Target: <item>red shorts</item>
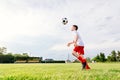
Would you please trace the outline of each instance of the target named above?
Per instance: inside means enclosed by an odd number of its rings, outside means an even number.
[[[79,53],[80,54],[84,55],[84,46],[77,46],[75,47],[74,47],[73,51],[74,49],[74,51]]]

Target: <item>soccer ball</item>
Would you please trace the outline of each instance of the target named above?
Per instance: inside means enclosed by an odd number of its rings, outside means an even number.
[[[65,26],[68,22],[68,19],[66,18],[62,18],[62,22]]]

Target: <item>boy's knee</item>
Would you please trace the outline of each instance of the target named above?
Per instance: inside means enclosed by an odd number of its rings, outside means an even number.
[[[78,56],[84,57],[82,54]]]
[[[73,50],[72,55],[76,55],[76,52],[74,51]]]
[[[72,55],[74,55],[76,54],[72,52]]]

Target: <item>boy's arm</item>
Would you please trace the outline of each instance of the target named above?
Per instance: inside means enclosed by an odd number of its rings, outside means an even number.
[[[69,44],[73,44],[75,42],[73,41],[71,42],[69,42]]]
[[[69,46],[72,44],[74,44],[74,46],[77,46],[78,35],[76,33],[75,38],[72,42],[70,42],[66,45]]]
[[[74,42],[69,42],[67,45],[68,47],[75,42],[73,41]]]
[[[77,46],[78,35],[76,33],[74,41],[74,46]]]

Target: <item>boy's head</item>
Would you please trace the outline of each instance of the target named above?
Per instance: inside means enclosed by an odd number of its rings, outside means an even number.
[[[78,26],[76,25],[72,25],[71,30],[72,31],[77,31],[78,30]]]

